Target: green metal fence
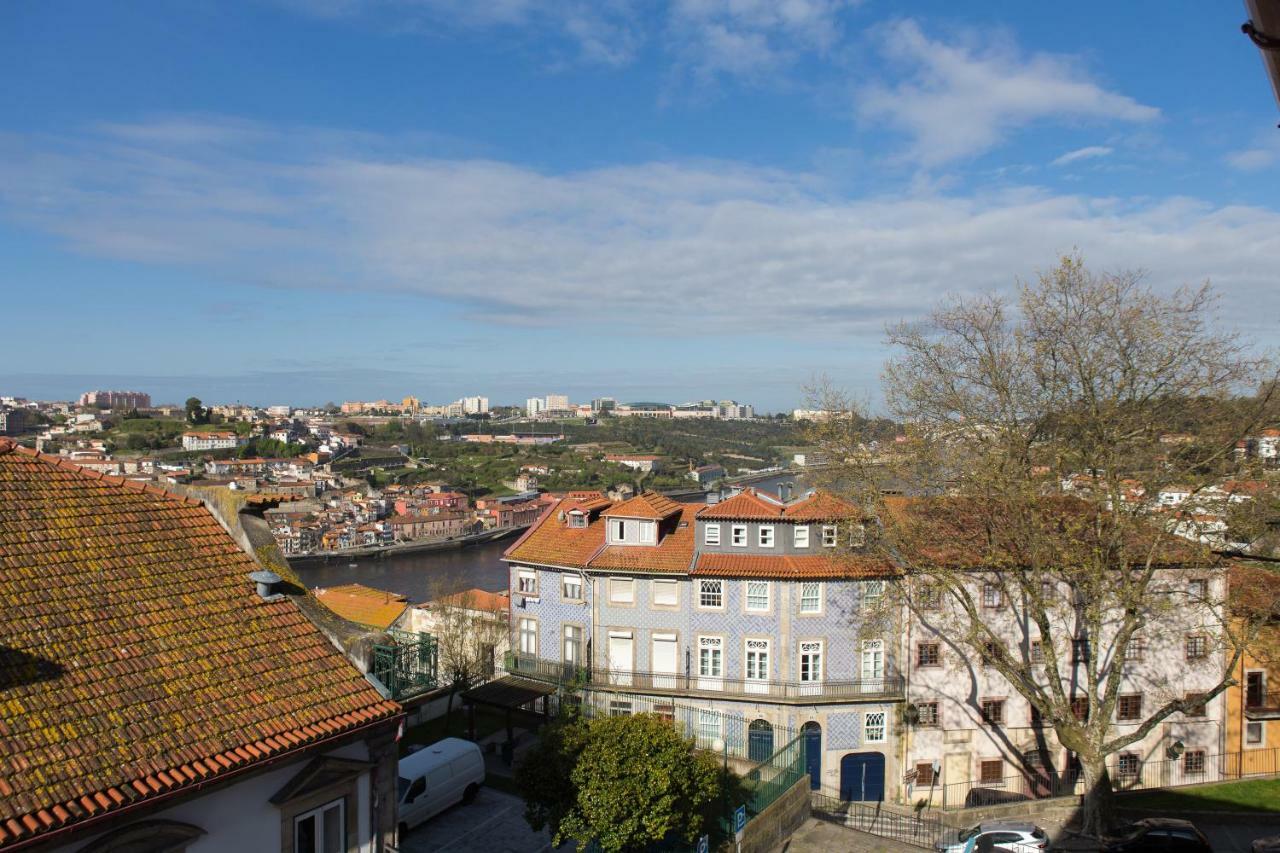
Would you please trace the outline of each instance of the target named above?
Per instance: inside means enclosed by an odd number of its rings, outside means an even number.
[[[429,691],[438,685],[438,641],[428,633],[414,633],[392,630],[387,632],[391,639],[391,644],[374,645],[371,673],[389,691],[391,698],[399,700]]]

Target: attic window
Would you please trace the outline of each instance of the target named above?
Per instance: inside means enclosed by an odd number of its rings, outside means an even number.
[[[568,526],[571,528],[587,528],[587,519],[584,513],[576,510],[568,513]]]

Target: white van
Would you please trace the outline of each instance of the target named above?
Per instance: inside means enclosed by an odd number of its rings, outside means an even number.
[[[458,802],[470,803],[485,780],[485,769],[481,750],[477,744],[458,738],[445,738],[400,759],[398,766],[399,826],[402,833]]]

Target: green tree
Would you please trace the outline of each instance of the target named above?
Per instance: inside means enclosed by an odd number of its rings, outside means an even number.
[[[193,396],[187,399],[185,405],[186,418],[187,422],[194,425],[207,423],[209,419],[209,410],[203,406],[202,401],[198,398]]]
[[[689,842],[716,828],[716,818],[725,803],[727,781],[715,756],[694,750],[693,741],[682,736],[669,722],[653,713],[588,719],[574,717],[551,724],[517,770],[517,781],[526,802],[526,818],[536,831],[548,826],[556,845],[572,837],[582,848],[594,842],[606,853],[625,853],[642,850],[663,840],[677,838]]]

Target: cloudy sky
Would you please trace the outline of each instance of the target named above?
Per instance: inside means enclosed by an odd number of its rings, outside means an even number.
[[[1242,3],[1167,2],[1153,18],[1130,3],[892,2],[885,0],[174,0],[121,3],[16,0],[0,10],[0,247],[5,349],[0,394],[67,397],[92,386],[137,387],[161,398],[308,402],[414,394],[436,402],[481,392],[499,403],[552,392],[668,400],[735,397],[772,410],[801,404],[802,386],[818,373],[876,399],[885,324],[918,316],[943,294],[1012,288],[1076,247],[1097,270],[1144,267],[1157,290],[1211,278],[1222,294],[1223,320],[1266,345],[1279,343],[1280,118],[1256,50],[1240,33]]]

